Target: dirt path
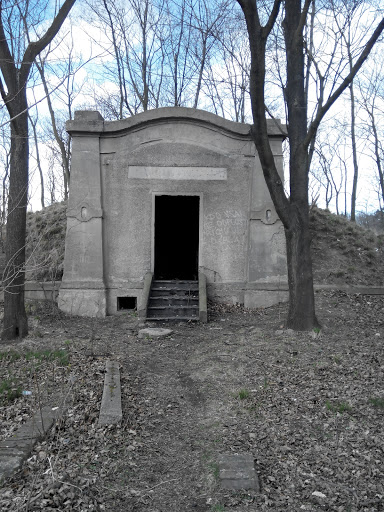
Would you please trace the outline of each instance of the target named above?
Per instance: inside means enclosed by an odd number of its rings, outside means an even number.
[[[227,426],[236,423],[236,416],[231,407],[231,399],[235,400],[235,389],[240,390],[242,383],[242,365],[248,361],[242,346],[229,340],[218,350],[218,339],[222,337],[222,327],[212,325],[198,327],[200,336],[196,336],[196,326],[175,326],[173,335],[169,339],[157,341],[139,340],[140,350],[134,350],[122,362],[122,372],[137,377],[140,382],[140,393],[144,401],[143,421],[140,432],[142,442],[141,457],[150,464],[138,467],[131,482],[138,493],[136,503],[131,503],[128,510],[165,510],[170,511],[189,510],[206,511],[214,500],[217,475],[217,458],[221,450],[223,432]],[[128,505],[122,503],[123,508]]]

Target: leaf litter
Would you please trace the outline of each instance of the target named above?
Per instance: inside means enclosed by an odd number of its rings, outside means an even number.
[[[204,325],[176,324],[172,336],[161,340],[138,339],[138,319],[129,313],[99,320],[66,316],[52,308],[40,306],[38,321],[31,317],[31,333],[24,341],[12,346],[2,346],[1,351],[16,351],[21,357],[14,357],[11,352],[1,360],[1,380],[13,376],[22,389],[33,391],[31,396],[22,395],[1,403],[0,416],[1,437],[8,437],[43,403],[66,404],[65,413],[52,431],[37,444],[20,472],[4,483],[0,496],[0,510],[88,510],[162,512],[230,510],[245,511],[378,511],[384,508],[384,449],[383,440],[384,392],[383,323],[384,299],[379,296],[348,295],[343,292],[317,292],[316,297],[318,315],[323,327],[321,333],[300,333],[284,329],[286,306],[281,304],[264,310],[250,311],[238,306],[210,306],[210,323]],[[220,454],[228,452],[252,453],[261,486],[261,493],[225,490],[220,487],[217,462]],[[106,360],[112,357],[120,363],[124,422],[116,426],[98,427],[98,419]],[[59,359],[26,360],[25,353],[66,349],[69,364],[62,365]]]

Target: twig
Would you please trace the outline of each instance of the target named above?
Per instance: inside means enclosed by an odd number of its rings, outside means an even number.
[[[151,491],[160,486],[171,482],[179,480],[176,478],[172,479],[167,481],[161,482],[153,487],[147,490],[146,494],[144,494],[140,497],[144,497],[148,495]]]

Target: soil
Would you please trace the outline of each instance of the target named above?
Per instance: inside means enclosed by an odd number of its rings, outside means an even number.
[[[351,222],[343,216],[335,215],[328,211],[313,207],[310,211],[310,227],[312,238],[311,244],[314,280],[316,284],[339,284],[384,286],[384,233],[378,234],[370,230]]]
[[[3,402],[0,411],[1,437],[7,437],[40,402],[66,403],[67,409],[60,423],[36,447],[20,472],[4,484],[0,494],[0,509],[4,511],[27,510],[171,512],[190,511],[375,511],[384,510],[384,356],[384,297],[349,295],[341,292],[316,292],[317,314],[322,324],[322,332],[300,333],[284,329],[286,304],[252,312],[241,307],[211,306],[208,324],[176,324],[170,337],[159,340],[138,338],[139,323],[134,314],[124,314],[99,320],[65,316],[52,306],[32,305],[30,309],[30,335],[20,343],[2,347],[1,378],[13,375],[24,389],[32,390],[32,394]],[[252,453],[261,486],[260,493],[221,489],[217,462],[220,453]],[[97,423],[104,377],[105,362],[109,357],[119,361],[123,396],[123,421],[121,425],[100,428]],[[49,350],[52,357],[41,357],[43,350]],[[60,350],[67,354],[69,364],[60,354]]]

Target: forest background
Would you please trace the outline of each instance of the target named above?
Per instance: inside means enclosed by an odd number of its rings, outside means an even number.
[[[71,141],[65,130],[65,121],[73,118],[75,110],[98,110],[106,120],[122,119],[149,109],[167,106],[184,106],[207,110],[234,121],[252,123],[249,88],[250,53],[246,27],[240,7],[234,1],[204,0],[101,0],[81,0],[76,3],[56,38],[36,59],[28,82],[30,162],[29,208],[36,210],[67,198],[70,178]],[[357,77],[326,116],[310,149],[310,202],[377,228],[384,226],[384,86],[383,37],[377,43]],[[378,0],[312,1],[305,31],[305,91],[309,121],[316,115],[316,111],[348,72],[384,11]],[[17,3],[8,2],[8,35],[18,47],[13,51],[22,55],[25,48],[46,26],[45,14],[56,7],[52,1],[23,0]],[[266,106],[268,115],[286,122],[284,48],[281,24],[277,24],[269,43],[267,54]],[[10,149],[9,116],[3,104],[0,109],[1,223],[6,224]],[[28,26],[15,23],[21,12],[28,13]]]

